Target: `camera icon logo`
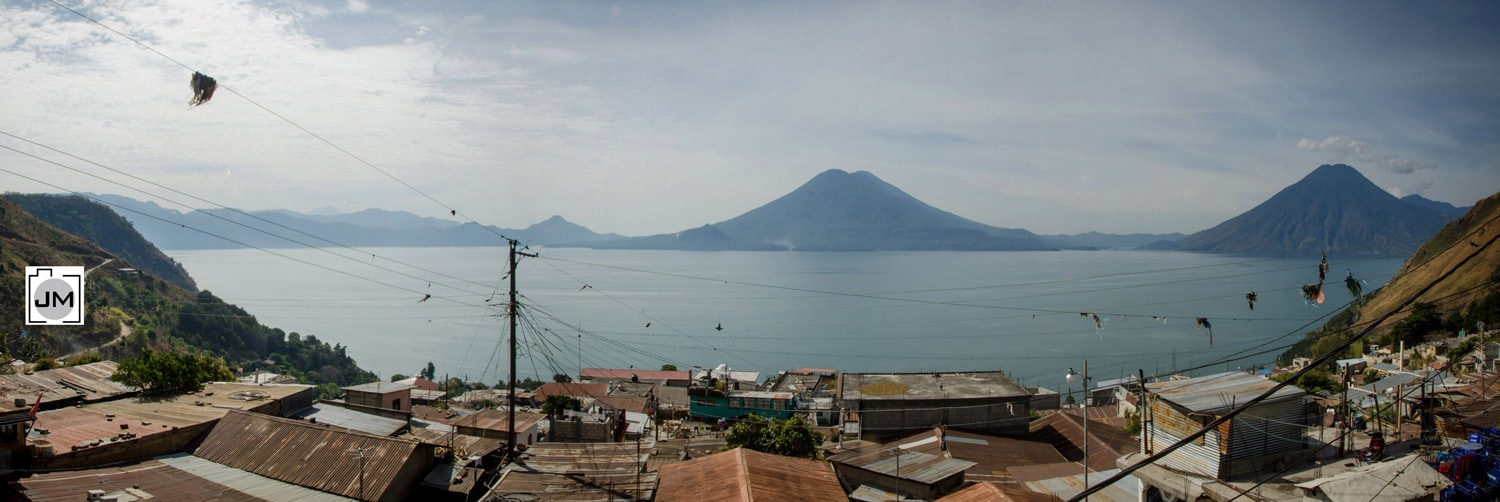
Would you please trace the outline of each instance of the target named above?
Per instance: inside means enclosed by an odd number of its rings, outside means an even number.
[[[84,286],[85,268],[80,266],[27,266],[26,271],[26,325],[82,325],[84,317]]]

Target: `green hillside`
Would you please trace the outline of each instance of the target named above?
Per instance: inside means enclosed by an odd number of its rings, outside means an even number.
[[[301,382],[320,386],[326,396],[336,394],[338,387],[374,381],[376,376],[359,368],[341,346],[324,343],[315,338],[264,326],[241,308],[225,303],[207,291],[194,293],[146,272],[122,275],[120,268],[141,268],[85,240],[40,221],[9,200],[0,198],[0,353],[30,362],[93,351],[108,359],[119,360],[139,354],[143,349],[203,352],[224,358],[230,367],[244,370],[263,369],[297,376]],[[84,326],[28,326],[24,324],[24,268],[28,265],[82,265],[92,269],[85,282],[85,296],[88,318]],[[124,220],[107,218],[85,222],[102,235],[124,236],[124,240],[132,240],[133,228],[118,226]],[[147,249],[133,249],[130,253],[144,256],[160,252],[146,243]]]
[[[1500,192],[1479,202],[1465,215],[1447,225],[1413,254],[1394,277],[1383,286],[1300,341],[1279,357],[1284,364],[1299,356],[1315,356],[1335,346],[1353,331],[1394,312],[1366,339],[1366,343],[1385,345],[1403,341],[1410,347],[1434,337],[1450,336],[1461,330],[1473,331],[1477,322],[1483,321],[1492,328],[1500,325],[1500,244],[1496,238],[1500,228]],[[1356,344],[1345,356],[1356,355],[1360,345]],[[1409,300],[1413,300],[1407,308],[1400,309]]]
[[[29,194],[7,193],[3,196],[37,218],[66,232],[87,240],[133,264],[154,276],[164,279],[189,291],[197,291],[196,284],[183,267],[155,247],[133,228],[130,223],[108,207],[76,195]]]

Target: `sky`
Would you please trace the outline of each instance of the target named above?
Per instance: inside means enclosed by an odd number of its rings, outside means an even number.
[[[735,217],[790,192],[825,169],[866,170],[932,205],[982,223],[1046,234],[1195,232],[1242,213],[1326,163],[1348,163],[1385,189],[1465,206],[1500,190],[1500,6],[1491,2],[636,2],[56,0],[146,46],[46,1],[0,1],[0,148],[0,191],[115,193],[184,209],[161,198],[204,204],[24,141],[28,140],[212,202],[238,208],[354,211],[374,207],[442,217],[453,211],[481,223],[519,229],[557,214],[599,232],[639,235],[673,232]],[[187,104],[194,69],[222,85],[211,101],[194,109]],[[111,184],[7,149],[18,150],[126,185]]]

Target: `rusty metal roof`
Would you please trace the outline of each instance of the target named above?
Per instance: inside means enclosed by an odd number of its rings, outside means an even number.
[[[108,380],[118,367],[114,361],[103,361],[83,365],[43,370],[28,374],[14,374],[0,375],[0,413],[18,410],[29,410],[41,395],[41,409],[48,409],[67,405],[66,402],[87,402],[105,400],[136,392],[122,384]],[[22,400],[24,404],[17,404],[16,399]]]
[[[1227,411],[1237,404],[1247,402],[1278,384],[1250,373],[1229,372],[1199,377],[1146,384],[1148,391],[1170,402],[1196,413],[1218,414]],[[1306,392],[1292,384],[1281,389],[1260,404],[1265,404],[1292,399],[1299,399],[1306,396]]]
[[[624,396],[600,396],[593,398],[596,405],[607,409],[616,410],[625,410],[631,412],[644,413],[648,408],[648,400],[644,398]]]
[[[589,397],[600,397],[608,395],[608,385],[604,383],[577,383],[571,382],[565,383],[549,382],[536,389],[533,393],[534,399],[538,401],[543,401],[551,395],[562,395],[580,398]]]
[[[450,409],[446,409],[423,405],[414,405],[411,410],[414,418],[426,421],[438,423],[450,423],[460,415]]]
[[[657,502],[691,501],[814,500],[846,500],[847,496],[829,462],[782,456],[738,448],[733,450],[687,461],[662,466],[656,493]]]
[[[40,446],[52,445],[54,455],[69,453],[81,449],[104,446],[170,431],[177,428],[171,424],[150,423],[128,417],[116,416],[110,417],[103,413],[91,409],[74,407],[40,412],[27,438],[32,444]]]
[[[260,385],[236,383],[208,383],[202,392],[165,398],[149,399],[131,398],[85,404],[81,407],[72,407],[40,412],[30,435],[31,440],[44,440],[53,445],[55,456],[70,453],[75,447],[93,443],[95,447],[111,444],[123,433],[145,436],[176,429],[217,421],[232,409],[252,410],[275,405],[275,401],[310,388],[304,385]],[[45,429],[49,434],[40,434]]]
[[[293,485],[212,463],[195,457],[179,454],[156,459],[110,467],[37,474],[12,482],[11,487],[21,495],[21,499],[39,502],[84,500],[88,490],[102,490],[108,494],[120,492],[140,498],[144,495],[163,500],[211,500],[229,502],[270,500],[304,502],[325,502],[346,501],[350,499]]]
[[[894,450],[899,447],[903,452],[921,453],[930,456],[932,460],[947,458],[969,464],[963,470],[968,480],[1007,482],[1011,480],[1009,473],[1010,467],[1060,462],[1065,459],[1051,444],[1024,438],[989,435],[951,429],[942,430],[935,428],[904,437],[896,441],[876,446],[864,446],[831,456],[828,460],[874,471],[865,465],[888,461],[892,472],[882,472],[889,475],[894,475]],[[919,465],[909,462],[908,457],[902,456],[900,468],[902,478],[917,474]],[[939,475],[943,471],[936,471],[930,475]],[[933,479],[925,482],[937,482]]]
[[[1056,413],[1031,422],[1030,430],[1033,437],[1051,444],[1066,460],[1074,462],[1083,460],[1083,417],[1071,413]],[[1118,426],[1089,419],[1089,466],[1096,470],[1104,470],[1116,467],[1116,461],[1120,456],[1139,450],[1138,440],[1123,432]]]
[[[513,496],[517,500],[532,500],[586,502],[600,502],[626,500],[651,500],[658,481],[658,474],[653,472],[601,475],[557,474],[543,473],[518,469],[506,471],[498,483],[490,493],[496,495]],[[529,499],[524,496],[534,494],[537,498]]]
[[[491,494],[536,494],[544,500],[601,501],[630,497],[643,500],[651,499],[657,483],[657,474],[644,471],[655,442],[648,440],[639,442],[613,443],[540,443],[528,449],[517,462],[507,467]]]
[[[434,424],[427,427],[413,427],[405,433],[396,437],[447,448],[450,444],[456,449],[461,450],[464,456],[476,454],[487,454],[498,450],[504,442],[504,438],[486,438],[456,433],[454,426],[443,424]]]
[[[403,489],[410,487],[392,487],[399,474],[412,463],[422,464],[422,475],[432,460],[433,446],[409,441],[317,426],[304,422],[231,410],[210,432],[193,454],[211,461],[302,486],[350,497],[360,498],[360,469],[364,466],[363,481],[366,498],[379,498],[394,488]],[[364,448],[364,462],[353,452]]]
[[[500,410],[491,408],[452,420],[455,426],[487,430],[490,431],[505,432],[509,431],[508,413]],[[547,417],[541,414],[522,412],[516,412],[516,433],[524,433],[534,428],[539,421]]]
[[[938,499],[938,502],[1056,502],[1064,500],[1053,494],[1035,492],[1012,485],[1003,485],[990,482],[980,482],[954,492]]]
[[[1050,493],[1066,499],[1082,492],[1084,488],[1083,475],[1079,474],[1036,481],[1029,481],[1023,484],[1027,488],[1033,491],[1044,493]],[[1133,476],[1127,476],[1089,496],[1090,501],[1109,502],[1139,502],[1140,479]],[[1098,471],[1090,475],[1089,486],[1096,486],[1100,481],[1119,473],[1119,468],[1105,471]]]

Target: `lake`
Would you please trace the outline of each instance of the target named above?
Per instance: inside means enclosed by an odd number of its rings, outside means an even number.
[[[576,375],[580,367],[649,368],[727,365],[768,375],[801,367],[828,367],[850,372],[1005,370],[1024,384],[1065,390],[1064,373],[1087,362],[1095,379],[1111,379],[1144,370],[1148,376],[1198,366],[1197,374],[1261,366],[1351,300],[1343,285],[1346,267],[1372,291],[1399,269],[1402,258],[1331,257],[1324,305],[1304,303],[1297,286],[1317,281],[1317,257],[1279,258],[1143,251],[988,252],[718,252],[537,249],[538,258],[522,258],[517,277],[521,300],[518,375],[546,378],[558,372]],[[505,347],[506,248],[410,248],[169,251],[206,290],[253,313],[263,324],[345,345],[361,366],[382,375],[413,374],[432,361],[440,374],[493,384],[508,372]],[[1226,357],[1270,350],[1267,354],[1224,362]],[[1199,316],[1209,320],[1213,336],[1195,325]],[[1253,312],[1246,304],[1246,292],[1259,293]]]

